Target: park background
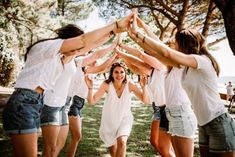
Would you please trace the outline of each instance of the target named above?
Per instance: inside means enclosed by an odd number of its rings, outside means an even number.
[[[168,0],[164,1],[160,0],[53,0],[49,1],[39,0],[2,0],[0,4],[0,86],[0,156],[7,157],[12,155],[12,148],[8,136],[3,132],[1,116],[4,104],[11,92],[16,78],[24,64],[24,55],[27,46],[40,39],[47,38],[55,36],[54,30],[68,23],[72,23],[80,25],[86,32],[99,28],[129,13],[131,8],[138,8],[140,17],[145,21],[160,38],[161,40],[165,41],[171,37],[174,31],[179,29],[183,26],[189,28],[196,29],[205,35],[209,45],[209,49],[221,66],[221,73],[218,80],[219,90],[225,94],[225,84],[229,81],[235,82],[235,58],[230,48],[225,30],[223,15],[217,7],[216,0],[212,1],[208,0],[182,0],[178,1],[174,0]],[[158,156],[149,143],[149,137],[152,109],[150,105],[144,105],[133,96],[133,105],[132,109],[135,119],[133,130],[128,142],[127,156],[141,156],[145,157]],[[78,147],[77,156],[87,157],[100,156],[107,156],[108,153],[98,135],[103,99],[94,106],[90,106],[86,105],[83,110],[83,137]],[[198,149],[197,136],[195,136],[195,157],[199,156]],[[39,137],[39,157],[42,150],[42,145],[41,137]],[[104,79],[101,75],[96,82],[96,88]],[[59,156],[64,157],[66,153],[67,142],[65,148]],[[135,47],[134,43],[128,39],[123,41]],[[110,56],[108,55],[103,58],[99,59],[98,63]]]

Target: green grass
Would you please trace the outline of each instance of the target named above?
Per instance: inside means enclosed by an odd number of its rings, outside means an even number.
[[[134,117],[134,123],[131,134],[128,140],[127,147],[127,157],[158,157],[159,155],[153,149],[149,142],[150,128],[152,114],[152,110],[151,105],[143,105],[133,97],[133,105],[132,110]],[[90,106],[86,105],[82,111],[83,118],[82,131],[82,139],[78,146],[76,156],[83,157],[99,157],[108,156],[108,152],[102,141],[100,140],[98,131],[99,130],[103,100],[105,99],[100,100],[95,106]],[[12,151],[11,144],[8,137],[3,133],[2,122],[2,109],[0,109],[0,157],[8,157],[12,156]],[[66,156],[66,152],[70,138],[70,133],[69,135],[64,148],[61,152],[59,156],[64,157]],[[39,136],[39,155],[40,156],[42,149],[42,140]],[[198,149],[195,149],[195,157],[199,156],[198,155]]]

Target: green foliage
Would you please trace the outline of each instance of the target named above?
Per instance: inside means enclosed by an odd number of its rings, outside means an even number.
[[[6,48],[4,52],[5,53],[0,53],[0,86],[4,86],[7,87],[11,86],[14,82],[16,77],[17,71],[17,64],[16,60],[17,60],[15,55],[14,52],[7,48]],[[3,44],[1,44],[0,47],[1,50],[3,48]]]
[[[9,79],[12,83],[10,71],[14,64],[20,63],[16,60],[17,56],[20,60],[22,60],[26,51],[26,47],[27,47],[37,40],[51,37],[55,36],[54,30],[55,30],[66,24],[71,23],[76,24],[80,20],[87,18],[89,14],[94,8],[91,2],[87,0],[80,1],[72,0],[66,0],[60,1],[65,3],[63,10],[64,12],[63,16],[61,13],[61,9],[59,4],[59,0],[41,1],[43,0],[38,1],[14,0],[7,1],[0,1],[0,35],[1,47],[0,51],[1,61],[1,75],[4,76],[4,82],[9,82],[5,79]],[[14,55],[13,48],[18,54],[19,55]],[[1,85],[6,85],[9,83],[1,83]],[[2,73],[7,71],[7,74]]]
[[[122,17],[129,12],[131,8],[138,8],[138,12],[140,17],[145,21],[153,26],[156,25],[154,30],[157,30],[159,35],[163,35],[163,39],[171,37],[174,30],[177,26],[181,24],[181,20],[182,16],[184,1],[169,0],[165,1],[151,0],[92,0],[100,10],[100,15],[108,21],[118,18]],[[183,22],[185,28],[190,28],[200,30],[202,30],[204,26],[210,0],[199,1],[197,0],[190,0],[187,12],[185,18]],[[209,35],[219,34],[224,36],[224,32],[225,32],[223,20],[221,12],[216,8],[213,13],[212,20],[210,23]]]

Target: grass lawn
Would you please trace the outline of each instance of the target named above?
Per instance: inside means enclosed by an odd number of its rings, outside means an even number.
[[[131,134],[128,141],[127,148],[127,157],[159,157],[159,155],[154,151],[149,142],[150,128],[152,113],[152,109],[151,105],[143,105],[138,101],[133,97],[133,105],[132,109],[134,117],[134,123]],[[103,142],[100,140],[98,132],[99,130],[101,115],[103,101],[104,99],[100,100],[95,106],[90,106],[86,105],[82,111],[83,119],[83,124],[82,130],[83,136],[81,141],[78,146],[76,156],[83,157],[100,157],[109,156],[107,150],[104,146]],[[2,108],[0,108],[0,157],[8,157],[12,156],[12,151],[11,144],[8,137],[3,131],[2,124]],[[61,157],[65,157],[68,144],[70,140],[70,135],[69,133],[65,147],[62,151],[59,156]],[[42,150],[42,140],[40,135],[39,140],[39,156],[41,156]],[[198,148],[196,143],[195,157],[198,157]]]

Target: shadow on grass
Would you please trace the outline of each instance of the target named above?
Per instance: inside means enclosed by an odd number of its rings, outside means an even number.
[[[137,100],[133,104],[132,110],[134,117],[134,123],[132,131],[127,144],[127,157],[160,157],[153,149],[149,142],[150,128],[152,113],[152,109],[151,105],[141,105]],[[82,125],[82,139],[78,146],[76,156],[83,157],[99,157],[108,156],[108,152],[102,141],[100,140],[99,135],[99,129],[102,110],[102,104],[104,99],[100,100],[95,106],[90,106],[86,105],[82,111],[83,118]],[[2,107],[0,110],[0,157],[8,157],[12,156],[12,149],[10,141],[8,137],[3,133],[2,122]],[[64,149],[60,153],[59,157],[65,157],[66,155],[67,148],[71,138],[69,133]],[[40,135],[39,137],[38,144],[39,156],[41,156],[42,148],[42,139]],[[198,154],[198,149],[196,149],[195,154]],[[195,155],[195,157],[198,157],[198,155]]]

